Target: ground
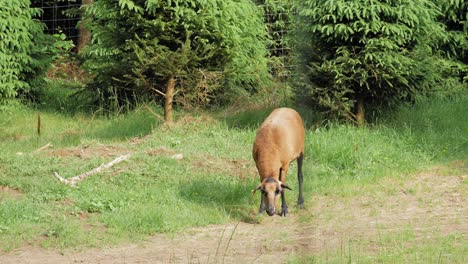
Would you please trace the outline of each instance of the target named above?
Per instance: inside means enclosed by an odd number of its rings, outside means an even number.
[[[384,178],[375,183],[354,186],[345,193],[333,193],[326,195],[312,195],[303,211],[293,210],[289,217],[283,218],[276,216],[262,218],[261,224],[240,222],[222,225],[191,229],[175,235],[159,234],[140,244],[132,244],[96,249],[58,251],[28,246],[6,253],[0,253],[0,263],[167,263],[284,263],[293,256],[334,254],[333,252],[344,252],[343,247],[355,247],[369,255],[376,254],[386,246],[394,246],[396,236],[410,236],[410,238],[397,240],[397,245],[408,243],[416,244],[455,234],[461,237],[462,243],[466,243],[466,236],[468,232],[467,190],[466,186],[467,172],[466,164],[459,162],[457,173],[452,173],[445,168],[432,168],[419,173],[402,177],[397,176]],[[3,187],[2,192],[14,192]],[[445,258],[441,250],[439,260]]]

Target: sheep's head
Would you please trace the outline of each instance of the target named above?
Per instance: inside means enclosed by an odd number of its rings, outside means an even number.
[[[253,195],[258,190],[262,191],[261,192],[264,208],[269,216],[273,216],[276,211],[276,207],[278,207],[278,200],[282,191],[283,193],[285,188],[291,190],[291,188],[284,184],[280,181],[274,178],[270,177],[262,181],[257,187],[257,188],[252,191]]]

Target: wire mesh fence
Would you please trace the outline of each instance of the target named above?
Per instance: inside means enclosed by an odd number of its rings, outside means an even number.
[[[79,12],[78,12],[81,5],[81,0],[33,0],[31,6],[42,9],[43,11],[38,19],[42,21],[46,26],[45,32],[49,34],[55,34],[62,33],[66,35],[67,39],[72,40],[76,44],[78,40],[78,33],[77,24],[80,19]]]
[[[270,59],[269,69],[271,74],[279,81],[283,81],[287,79],[296,72],[296,66],[294,65],[293,54],[289,40],[289,34],[292,28],[293,23],[292,20],[295,13],[290,2],[282,0],[269,0],[258,6],[263,9],[264,15],[264,21],[268,30],[269,42],[268,48]]]
[[[274,0],[270,0],[258,5],[259,8],[263,10],[265,22],[269,37],[269,43],[268,47],[270,59],[269,69],[271,74],[279,81],[285,80],[296,72],[296,66],[294,65],[291,47],[288,43],[288,34],[291,30],[294,11],[288,1]],[[45,32],[49,34],[64,33],[68,39],[73,41],[76,46],[79,41],[79,30],[77,25],[80,20],[80,12],[81,0],[32,0],[32,6],[43,9],[41,16],[37,18],[47,25]]]

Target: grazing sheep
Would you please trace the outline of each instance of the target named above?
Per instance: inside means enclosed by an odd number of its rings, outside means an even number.
[[[253,147],[253,155],[260,177],[260,184],[253,190],[253,194],[258,190],[262,192],[259,213],[263,213],[266,209],[267,214],[271,216],[275,214],[279,196],[281,194],[282,209],[280,215],[285,217],[288,213],[288,207],[286,203],[284,189],[291,189],[285,184],[287,172],[290,162],[297,160],[298,168],[298,177],[299,189],[298,204],[299,208],[303,208],[303,181],[302,166],[304,155],[304,146],[305,132],[302,120],[300,116],[295,110],[288,108],[278,108],[271,113],[261,125],[257,132]]]

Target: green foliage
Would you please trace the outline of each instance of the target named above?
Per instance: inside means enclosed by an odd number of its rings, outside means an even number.
[[[461,0],[433,0],[433,2],[439,6],[441,10],[441,14],[439,16],[439,21],[445,24],[449,33],[450,37],[448,47],[448,52],[457,57],[464,58],[466,63],[467,56],[468,42],[467,44],[468,38],[467,34],[468,32],[468,23],[467,25],[468,17],[467,11],[468,7],[468,2]]]
[[[440,7],[441,13],[438,17],[438,21],[442,22],[445,26],[449,36],[445,39],[441,48],[449,58],[454,59],[454,63],[451,64],[451,67],[454,72],[465,81],[468,81],[468,58],[468,2],[461,0],[431,0]]]
[[[31,87],[27,81],[27,74],[34,74],[32,67],[33,61],[31,54],[34,47],[33,41],[33,37],[38,35],[43,30],[43,26],[39,23],[33,20],[34,16],[39,14],[40,10],[29,8],[29,0],[15,0],[13,1],[4,1],[0,2],[0,15],[2,22],[0,26],[1,41],[0,44],[0,74],[2,77],[0,81],[0,100],[4,100],[16,96],[19,91],[27,91]]]
[[[2,22],[0,25],[0,74],[2,77],[0,80],[0,103],[19,94],[27,94],[37,87],[45,73],[48,67],[60,50],[69,47],[70,44],[59,35],[55,36],[50,36],[43,33],[44,25],[33,17],[40,15],[41,10],[36,8],[31,8],[29,0],[0,1],[0,18]]]
[[[297,83],[300,88],[299,93],[307,97],[310,103],[316,104],[323,110],[336,115],[351,117],[357,100],[362,100],[368,105],[390,104],[401,99],[410,99],[422,89],[420,85],[428,76],[421,69],[427,61],[422,58],[432,56],[431,48],[446,36],[442,27],[434,22],[437,8],[429,0],[371,1],[358,0],[348,1],[314,0],[314,1],[297,1],[294,7],[298,10],[297,25],[295,32],[296,45],[303,68],[304,77]],[[421,51],[415,56],[415,50]]]
[[[86,98],[80,97],[78,93],[83,87],[82,83],[75,81],[58,80],[46,79],[40,89],[36,92],[35,97],[38,103],[37,106],[40,111],[48,110],[49,111],[56,111],[62,113],[75,114],[81,112],[90,112],[94,109],[88,104],[86,104]]]
[[[268,30],[268,46],[270,62],[270,66],[269,67],[272,75],[280,81],[288,77],[292,74],[290,67],[292,63],[292,55],[289,43],[288,42],[287,34],[291,29],[293,10],[291,1],[285,0],[256,0],[256,4],[263,8],[264,16],[264,21]]]
[[[197,0],[187,1],[160,1],[144,0],[133,1],[127,0],[113,1],[105,0],[95,2],[87,11],[88,22],[87,26],[93,34],[93,42],[86,52],[86,65],[95,78],[88,88],[94,93],[98,94],[97,98],[105,108],[116,110],[124,104],[134,104],[137,99],[143,100],[147,99],[160,100],[162,96],[155,89],[164,93],[166,82],[172,75],[177,78],[178,97],[191,103],[196,102],[203,104],[212,103],[213,99],[228,99],[234,92],[254,92],[268,79],[266,51],[265,46],[266,37],[259,10],[249,1],[223,1],[219,0],[201,1]]]

